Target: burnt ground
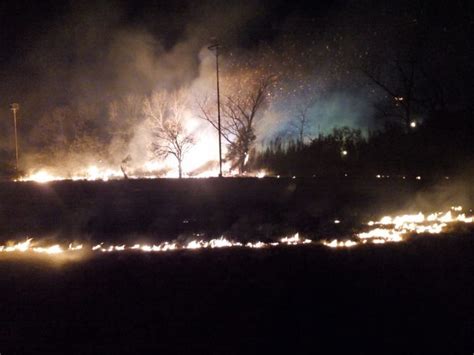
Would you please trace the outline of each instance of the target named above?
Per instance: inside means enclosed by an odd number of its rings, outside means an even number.
[[[114,354],[177,353],[181,354],[320,353],[471,354],[474,348],[474,257],[474,232],[467,230],[456,235],[414,239],[404,244],[364,247],[347,250],[333,250],[317,246],[286,247],[264,250],[242,250],[236,249],[174,252],[166,254],[110,254],[58,265],[35,261],[0,259],[0,353],[5,354]],[[1,187],[1,235],[29,233],[66,235],[67,231],[115,240],[135,229],[154,238],[193,232],[201,228],[209,234],[232,230],[243,213],[248,232],[262,224],[276,223],[275,231],[310,226],[322,234],[328,226],[322,221],[339,216],[342,220],[360,219],[374,213],[394,211],[414,203],[440,206],[467,195],[459,186],[377,181],[348,182],[301,180],[220,180],[198,181],[139,181],[103,183],[60,183],[44,185],[4,183]],[[185,217],[193,222],[181,223]]]
[[[103,241],[152,240],[170,240],[180,237],[185,238],[195,233],[199,233],[209,237],[218,237],[223,234],[241,240],[276,238],[292,233],[299,232],[314,239],[350,232],[353,227],[372,218],[379,218],[382,214],[422,210],[447,209],[453,204],[473,205],[474,193],[470,183],[450,180],[431,181],[399,178],[386,179],[366,178],[365,179],[342,178],[254,179],[250,178],[210,179],[182,179],[139,180],[100,182],[59,182],[47,184],[0,182],[0,241],[23,238],[27,235],[37,238],[57,238],[61,240],[88,239]],[[338,219],[343,222],[335,227],[333,219]]]

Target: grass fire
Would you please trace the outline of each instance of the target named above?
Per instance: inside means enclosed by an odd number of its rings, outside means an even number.
[[[474,286],[474,130],[473,3],[460,1],[420,0],[409,1],[163,0],[40,1],[4,0],[0,5],[0,311],[0,354],[269,354],[360,353],[469,354],[473,352]]]
[[[371,221],[367,223],[368,231],[357,233],[349,239],[340,240],[334,239],[330,241],[326,240],[319,242],[300,237],[298,233],[289,237],[285,237],[273,242],[267,242],[257,241],[244,243],[228,239],[224,237],[209,240],[195,239],[182,243],[176,241],[164,242],[157,244],[137,244],[129,245],[125,244],[115,245],[103,242],[93,245],[86,246],[83,244],[71,243],[67,246],[62,246],[58,244],[50,245],[44,245],[29,238],[22,242],[10,242],[5,245],[0,245],[0,253],[21,255],[27,257],[33,254],[42,254],[46,256],[51,256],[75,253],[87,253],[94,252],[107,253],[130,252],[158,253],[185,250],[214,249],[225,248],[245,248],[256,249],[289,246],[312,245],[321,245],[333,248],[344,248],[367,244],[375,244],[396,243],[406,241],[413,235],[429,235],[446,233],[449,229],[452,233],[459,224],[470,224],[474,222],[474,217],[460,213],[462,206],[451,207],[452,211],[432,213],[426,216],[422,212],[412,215],[386,216],[375,222]]]

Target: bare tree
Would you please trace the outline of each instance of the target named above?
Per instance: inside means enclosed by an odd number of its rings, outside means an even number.
[[[184,91],[180,90],[175,92],[159,91],[153,93],[150,98],[145,99],[144,106],[144,111],[145,115],[151,122],[154,140],[152,146],[153,153],[158,157],[165,158],[170,155],[175,157],[178,163],[179,178],[182,178],[182,164],[186,154],[195,144],[193,134],[188,132],[185,126],[185,111],[187,107],[187,99]]]
[[[426,47],[423,43],[422,37],[418,34],[414,36],[413,43],[409,43],[403,48],[382,50],[382,54],[378,54],[365,64],[362,70],[365,76],[383,92],[386,99],[376,104],[376,108],[383,117],[397,119],[401,122],[405,129],[409,129],[413,124],[417,115],[421,113],[430,113],[444,110],[446,106],[445,99],[445,90],[440,77],[430,62]]]
[[[385,93],[389,101],[375,106],[383,116],[397,118],[401,121],[407,130],[413,120],[413,116],[416,109],[416,104],[420,102],[415,96],[417,81],[417,62],[413,59],[406,60],[394,59],[395,60],[385,61],[381,60],[379,68],[367,68],[363,69],[363,73],[376,85]]]
[[[306,137],[309,124],[309,112],[310,108],[314,105],[316,101],[314,97],[305,97],[299,101],[296,105],[294,110],[295,114],[294,120],[290,124],[292,128],[296,131],[298,142],[300,145],[304,144],[304,140]]]
[[[270,89],[274,82],[274,76],[269,75],[258,78],[253,77],[249,75],[239,78],[238,83],[230,85],[228,89],[229,93],[224,96],[221,105],[221,132],[222,136],[228,144],[227,158],[232,162],[232,168],[238,168],[239,173],[243,173],[248,156],[256,139],[255,129],[255,125],[258,114],[261,110],[270,95]],[[209,122],[216,129],[218,129],[217,115],[214,111],[214,106],[208,98],[199,103],[202,118]]]

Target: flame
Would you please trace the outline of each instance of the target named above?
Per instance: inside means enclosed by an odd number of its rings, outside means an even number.
[[[103,242],[98,244],[87,246],[72,243],[67,246],[56,244],[45,246],[35,242],[32,238],[28,238],[24,241],[16,243],[7,243],[7,245],[0,245],[0,254],[5,253],[19,255],[46,255],[50,256],[61,255],[74,255],[80,252],[103,253],[135,252],[154,253],[173,252],[171,251],[229,248],[239,248],[258,249],[282,246],[321,245],[331,248],[349,248],[366,244],[376,244],[397,243],[406,241],[410,235],[425,234],[435,235],[445,232],[449,226],[458,223],[473,224],[474,216],[467,216],[463,213],[454,214],[453,212],[462,212],[462,206],[457,206],[446,212],[437,212],[426,215],[422,213],[393,216],[385,216],[377,221],[370,221],[366,225],[370,229],[358,233],[348,239],[340,239],[324,240],[320,242],[300,237],[298,233],[291,236],[284,237],[277,241],[271,242],[265,242],[259,241],[243,243],[222,237],[210,240],[194,239],[184,243],[174,241],[157,244],[131,244],[108,245]]]
[[[437,212],[426,215],[420,212],[416,214],[406,214],[394,217],[388,216],[384,216],[378,221],[371,221],[366,224],[372,228],[368,231],[359,233],[355,235],[353,240],[339,240],[323,241],[323,245],[333,248],[351,247],[356,245],[369,243],[376,244],[380,244],[401,242],[407,239],[409,235],[418,234],[429,234],[433,235],[445,232],[448,226],[457,223],[464,223],[469,224],[474,222],[473,216],[468,217],[463,213],[459,213],[455,217],[451,211],[462,212],[462,206],[453,206],[450,211],[444,212]]]
[[[123,174],[120,170],[116,170],[109,168],[100,168],[95,165],[91,165],[73,175],[63,176],[55,174],[51,172],[46,169],[42,169],[28,174],[18,179],[17,181],[32,181],[40,183],[46,183],[54,181],[60,181],[67,180],[78,181],[82,180],[89,181],[97,181],[95,180],[108,181],[114,179],[118,179],[123,178]]]
[[[250,248],[259,248],[274,247],[280,245],[299,245],[312,243],[312,240],[300,238],[298,233],[290,237],[283,237],[279,242],[265,243],[260,241],[244,244],[222,237],[208,241],[200,240],[192,240],[184,244],[180,244],[176,242],[165,242],[155,245],[143,244],[134,244],[130,246],[125,244],[117,245],[105,245],[105,243],[100,243],[89,247],[90,252],[100,252],[104,253],[130,251],[139,251],[147,253],[154,252],[165,252],[179,250],[187,250],[225,248],[235,247]],[[62,254],[86,250],[82,244],[75,245],[71,243],[68,247],[63,247],[58,244],[47,246],[36,246],[33,242],[33,238],[28,238],[23,242],[4,246],[0,245],[0,252],[9,253],[15,252],[19,253],[48,254]]]
[[[185,177],[209,177],[218,176],[219,172],[218,166],[217,145],[218,143],[216,131],[211,127],[205,127],[201,120],[194,117],[191,111],[185,111],[185,118],[186,130],[189,132],[199,131],[199,135],[195,145],[185,155],[182,166]],[[81,180],[94,181],[98,180],[105,181],[124,178],[124,171],[121,170],[120,164],[111,164],[100,161],[86,166],[74,165],[71,166],[72,162],[68,162],[68,170],[63,167],[32,169],[17,181],[32,181],[40,183],[45,183],[53,181],[70,180],[74,181]],[[178,171],[178,165],[176,160],[173,156],[169,156],[165,159],[158,160],[151,156],[147,156],[140,163],[136,162],[137,165],[128,166],[124,168],[128,178],[134,179],[143,178],[156,178],[160,177],[175,178],[179,176]],[[227,176],[232,175],[231,166],[230,162],[225,162],[223,166],[223,171]],[[223,157],[226,153],[226,146],[223,144]]]
[[[27,238],[24,242],[20,242],[15,244],[5,245],[7,246],[0,245],[0,252],[10,253],[17,252],[24,253],[47,254],[49,255],[54,254],[60,254],[64,253],[68,251],[79,251],[83,249],[83,244],[75,245],[71,243],[65,248],[57,244],[49,246],[36,246],[33,242],[33,238]]]
[[[29,173],[15,181],[27,182],[29,181],[43,184],[55,181],[62,181],[66,180],[73,181],[106,181],[124,179],[124,174],[120,169],[104,168],[100,168],[96,165],[87,166],[84,170],[79,171],[72,175],[59,175],[52,172],[47,169],[43,169]],[[154,179],[162,177],[167,178],[173,178],[177,177],[177,173],[173,168],[164,174],[158,174],[157,171],[165,170],[166,166],[162,163],[152,162],[147,162],[141,169],[126,175],[128,179]],[[219,175],[219,169],[216,161],[215,166],[196,173],[183,174],[185,178],[204,178],[215,177]],[[223,172],[225,176],[238,176],[237,171],[232,171],[230,161],[223,163]],[[256,172],[247,172],[244,176],[262,178],[268,175],[264,169]],[[195,169],[190,169],[190,171],[198,170],[199,166]]]

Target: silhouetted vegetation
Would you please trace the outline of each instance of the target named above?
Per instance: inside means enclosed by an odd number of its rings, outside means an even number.
[[[320,176],[354,174],[361,176],[386,175],[414,176],[412,175],[446,176],[467,169],[474,160],[474,150],[471,140],[473,129],[472,114],[468,112],[440,113],[434,114],[424,122],[419,122],[408,131],[398,123],[386,124],[384,128],[370,133],[364,136],[360,130],[346,127],[336,128],[329,134],[323,134],[304,143],[299,140],[285,140],[279,137],[270,142],[264,150],[256,152],[249,163],[253,169],[266,169],[275,175],[290,176]]]

